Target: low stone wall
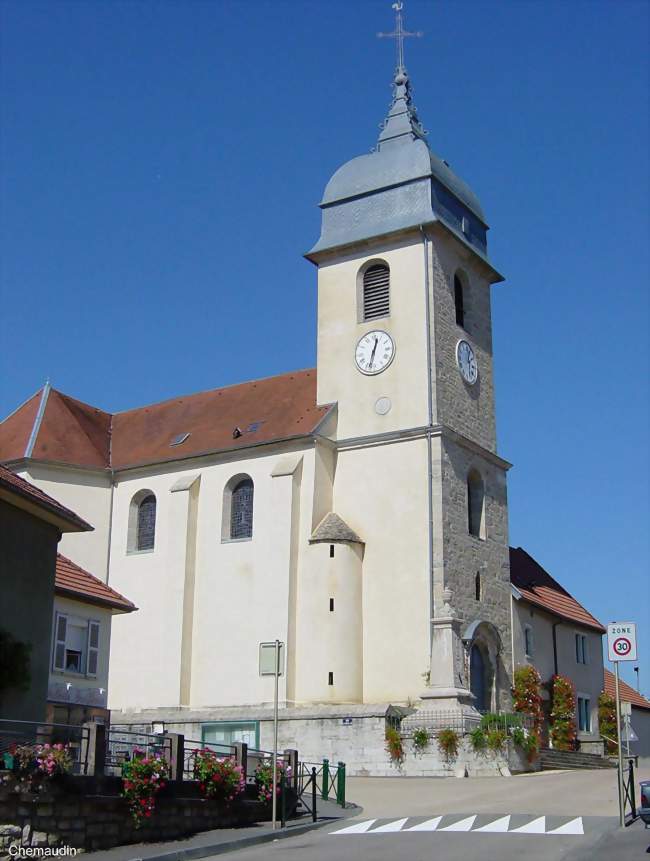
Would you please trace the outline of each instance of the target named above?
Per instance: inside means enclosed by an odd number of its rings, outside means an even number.
[[[268,818],[267,806],[253,799],[245,799],[226,807],[219,803],[195,797],[182,797],[182,787],[176,787],[170,782],[157,798],[154,816],[137,829],[131,818],[126,801],[117,794],[83,794],[54,786],[52,790],[35,795],[15,793],[6,788],[0,789],[0,858],[8,858],[10,846],[50,847],[69,846],[86,850],[105,849],[124,844],[176,839],[211,829],[251,824]],[[112,790],[105,779],[102,788]]]

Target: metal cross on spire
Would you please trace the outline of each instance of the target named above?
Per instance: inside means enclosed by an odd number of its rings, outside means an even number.
[[[404,39],[408,37],[423,37],[423,31],[410,32],[403,29],[403,21],[402,16],[403,2],[399,1],[392,4],[392,9],[395,10],[396,20],[395,30],[391,33],[385,33],[381,32],[377,33],[377,38],[395,38],[397,47],[397,67],[400,71],[404,70]]]

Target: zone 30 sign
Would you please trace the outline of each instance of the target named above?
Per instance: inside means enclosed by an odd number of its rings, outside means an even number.
[[[610,623],[607,628],[608,644],[608,657],[610,661],[637,661],[636,627],[635,623]]]

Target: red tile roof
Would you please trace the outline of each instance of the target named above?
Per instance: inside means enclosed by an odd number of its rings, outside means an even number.
[[[32,455],[35,459],[88,467],[121,469],[144,464],[168,461],[220,451],[243,449],[251,446],[312,434],[332,407],[316,404],[316,370],[304,370],[181,397],[112,415],[50,389],[41,421],[37,426]],[[0,424],[0,459],[10,461],[23,459],[35,425],[41,393],[37,394]],[[181,445],[171,446],[172,439],[182,434],[190,435]]]
[[[579,602],[556,581],[523,549],[510,547],[510,574],[511,582],[528,602],[536,605],[557,616],[604,633],[606,630],[601,623],[586,610]]]
[[[137,609],[134,604],[122,595],[82,568],[63,555],[57,554],[55,587],[57,594],[80,601],[108,607],[124,612],[131,612]]]
[[[76,514],[40,489],[0,464],[0,491],[4,491],[10,498],[14,495],[51,514],[55,515],[58,520],[62,520],[74,528],[64,531],[89,531],[94,528]]]
[[[645,709],[650,709],[650,702],[633,688],[629,685],[619,678],[619,690],[621,701],[630,702],[633,706]],[[616,694],[615,687],[615,677],[613,673],[606,668],[604,671],[604,692],[615,699]]]

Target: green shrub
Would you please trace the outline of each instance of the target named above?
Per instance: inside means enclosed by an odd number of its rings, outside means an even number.
[[[503,752],[507,741],[508,736],[506,730],[497,728],[493,728],[487,731],[486,737],[487,747],[495,753]]]
[[[479,726],[469,733],[470,741],[474,752],[479,753],[483,752],[487,745],[487,740],[484,732],[482,728]]]
[[[416,755],[420,754],[421,755],[428,746],[431,738],[429,731],[425,728],[416,728],[413,734],[413,750]]]
[[[448,728],[440,730],[437,741],[440,751],[448,761],[457,757],[460,740],[460,736],[455,730]]]
[[[485,732],[492,728],[499,728],[506,729],[522,726],[522,717],[520,714],[512,713],[496,714],[498,713],[487,713],[481,716],[480,728]]]
[[[605,750],[607,754],[612,755],[617,752],[617,746],[616,741],[617,737],[616,708],[615,699],[603,691],[599,696],[598,705],[598,711],[599,729],[602,736],[605,737]]]
[[[524,748],[526,744],[526,735],[524,731],[521,727],[515,727],[511,734],[514,744],[522,748]]]
[[[386,728],[385,735],[386,749],[389,754],[392,763],[398,767],[404,762],[405,754],[401,734],[397,728],[390,726]]]

